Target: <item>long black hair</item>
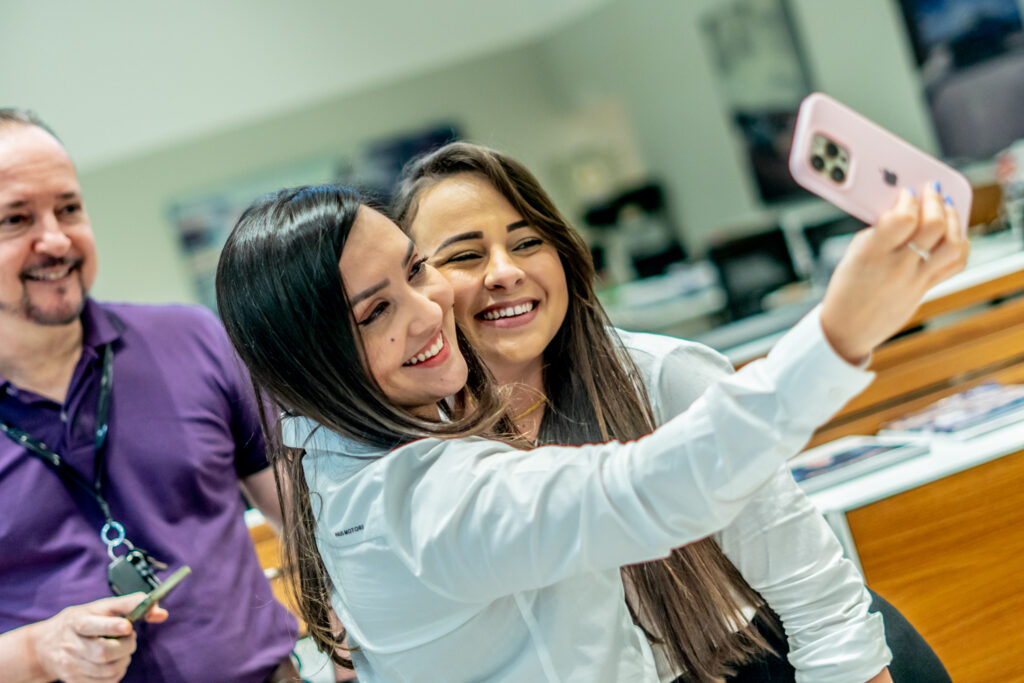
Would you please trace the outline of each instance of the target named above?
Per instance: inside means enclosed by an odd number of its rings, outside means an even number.
[[[459,334],[458,342],[469,368],[468,383],[451,404],[440,402],[446,420],[420,418],[391,403],[364,364],[365,355],[338,266],[349,234],[361,211],[371,210],[354,190],[328,185],[286,189],[258,200],[241,215],[222,250],[216,276],[217,304],[228,335],[247,368],[259,403],[269,456],[275,472],[284,519],[283,548],[290,589],[307,628],[317,645],[345,667],[352,663],[337,651],[345,630],[331,627],[330,580],[315,543],[316,521],[302,465],[303,451],[282,445],[279,416],[283,413],[309,418],[322,426],[359,442],[387,449],[426,436],[448,437],[512,431],[485,368]]]
[[[477,174],[489,182],[558,252],[568,285],[569,303],[565,319],[544,352],[543,379],[547,403],[538,434],[539,443],[568,445],[634,439],[652,431],[655,425],[648,395],[636,366],[611,332],[611,325],[595,294],[593,261],[584,239],[561,214],[533,174],[517,161],[495,150],[465,142],[454,142],[410,162],[405,169],[390,212],[406,231],[417,216],[419,196],[445,179],[462,174]],[[746,623],[740,605],[763,606],[763,599],[747,583],[712,538],[708,538],[674,550],[667,559],[623,567],[623,574],[633,596],[630,605],[634,618],[652,641],[663,643],[673,664],[691,681],[712,682],[733,672],[732,666],[749,662],[772,648],[752,627],[735,631],[736,625]]]

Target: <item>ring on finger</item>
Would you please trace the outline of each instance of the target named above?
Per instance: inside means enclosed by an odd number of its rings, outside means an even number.
[[[930,259],[931,253],[917,245],[914,241],[909,241],[906,246],[911,250],[917,254],[923,261],[927,261]]]

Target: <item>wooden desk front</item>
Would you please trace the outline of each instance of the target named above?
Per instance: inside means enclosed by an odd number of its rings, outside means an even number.
[[[1019,451],[847,512],[846,518],[867,584],[899,608],[934,648],[955,681],[973,683],[1024,681],[1024,451]]]

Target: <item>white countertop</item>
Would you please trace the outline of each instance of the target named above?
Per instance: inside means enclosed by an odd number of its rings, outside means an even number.
[[[869,473],[807,495],[816,507],[824,513],[849,511],[914,488],[1012,453],[1024,449],[1024,421],[966,441],[958,441],[941,437],[932,441],[928,453],[880,470]]]
[[[1024,270],[1024,254],[1022,250],[1020,238],[1007,232],[996,235],[972,240],[970,256],[965,270],[934,287],[925,294],[923,301],[927,301],[986,282],[1019,270]],[[719,348],[735,366],[765,355],[795,321],[776,332],[724,350]],[[730,325],[736,325],[757,317],[738,321]],[[767,312],[759,316],[770,316],[772,312]],[[807,306],[808,311],[813,303]]]
[[[957,291],[1024,269],[1024,256],[1019,239],[1007,232],[1000,235],[976,239],[971,242],[971,250],[966,269],[925,293],[924,302]]]

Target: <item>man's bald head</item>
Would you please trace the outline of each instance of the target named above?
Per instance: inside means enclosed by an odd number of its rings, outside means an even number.
[[[33,126],[41,129],[60,142],[60,139],[49,125],[44,122],[34,111],[25,108],[7,107],[0,107],[0,133],[7,127],[23,125],[24,126]]]

